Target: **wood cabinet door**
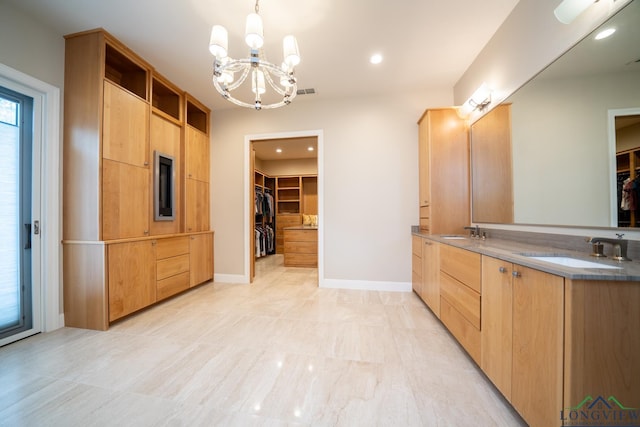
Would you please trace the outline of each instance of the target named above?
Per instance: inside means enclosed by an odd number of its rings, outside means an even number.
[[[419,136],[419,151],[418,155],[419,165],[419,183],[420,207],[424,207],[429,206],[430,198],[430,191],[429,156],[429,128],[430,112],[426,112],[419,124],[418,132]]]
[[[113,321],[154,303],[156,299],[156,252],[155,241],[145,240],[135,242],[121,243],[108,245],[108,278],[109,300],[109,321]]]
[[[512,267],[511,263],[482,255],[481,339],[481,368],[507,399],[511,401],[512,371]]]
[[[103,163],[102,192],[102,240],[111,240],[124,238],[141,237],[148,235],[150,211],[149,205],[150,183],[149,169],[104,159]]]
[[[191,287],[213,279],[213,234],[208,233],[206,234],[202,234],[190,236],[190,285]]]
[[[102,154],[103,158],[117,161],[140,167],[146,167],[149,163],[149,143],[148,139],[149,119],[149,104],[126,90],[105,80],[104,84],[103,125],[103,143]]]
[[[186,232],[209,231],[209,183],[186,178],[186,195],[185,199],[186,211]]]
[[[422,289],[422,297],[425,302],[438,318],[440,317],[440,287],[439,256],[439,245],[435,242],[423,239],[422,265],[423,263],[422,278],[423,282]]]
[[[209,182],[209,137],[204,133],[189,126],[186,127],[185,150],[185,172],[187,178],[205,182]]]
[[[564,278],[521,266],[515,265],[513,267],[518,276],[513,278],[513,335],[512,404],[531,427],[559,425],[563,399],[564,292]]]

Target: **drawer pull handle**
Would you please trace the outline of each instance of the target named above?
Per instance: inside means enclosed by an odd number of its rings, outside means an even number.
[[[513,271],[512,274],[512,276],[518,278],[516,277],[521,277],[521,274],[517,271]]]
[[[506,273],[507,271],[507,269],[506,268],[501,266],[500,268],[499,266],[499,272],[502,273]]]

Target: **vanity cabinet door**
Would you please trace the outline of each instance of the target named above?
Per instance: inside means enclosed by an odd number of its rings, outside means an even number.
[[[512,272],[513,312],[513,354],[511,402],[531,427],[558,425],[563,401],[564,293],[564,279],[558,276],[520,266],[514,264]]]
[[[422,292],[421,296],[424,301],[437,317],[440,318],[440,286],[439,263],[439,243],[428,240],[423,238],[422,264],[423,268],[422,273]]]
[[[508,400],[511,401],[512,371],[512,275],[513,267],[511,263],[494,258],[482,256],[481,343],[481,368],[489,378]]]

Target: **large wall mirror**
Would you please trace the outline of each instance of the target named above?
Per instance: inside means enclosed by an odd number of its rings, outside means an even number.
[[[640,188],[640,152],[640,0],[634,0],[513,94],[500,105],[471,125],[472,177],[472,221],[480,223],[504,223],[595,227],[627,227],[640,226],[640,200],[625,207],[620,198],[637,181]],[[615,28],[615,34],[597,41],[594,36],[606,28]]]

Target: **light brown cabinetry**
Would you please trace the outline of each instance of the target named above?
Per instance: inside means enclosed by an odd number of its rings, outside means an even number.
[[[69,326],[104,330],[114,321],[188,287],[191,283],[190,254],[186,229],[191,227],[192,233],[209,231],[208,155],[209,110],[163,77],[149,64],[104,30],[99,29],[65,36],[64,155],[63,227],[65,324]],[[164,165],[173,172],[173,193],[167,191],[163,200],[170,200],[173,214],[156,219],[154,209],[155,151],[164,155],[169,162]],[[166,239],[182,238],[188,249],[177,254],[156,256],[156,245],[171,246]],[[185,128],[194,129],[198,136],[197,149],[185,148],[186,140],[191,141],[195,138],[185,136]],[[185,176],[185,164],[198,173],[193,186]],[[185,160],[185,150],[200,163],[195,167]],[[213,259],[208,276],[212,277]],[[212,233],[208,237],[212,243]]]
[[[518,265],[483,256],[482,353],[481,367],[498,388],[531,426],[547,426],[556,424],[563,405],[564,299],[564,278]]]
[[[454,108],[426,110],[419,122],[419,182],[420,204],[420,229],[425,232],[434,234],[463,232],[463,227],[469,225],[469,145],[468,130],[464,121],[459,118]]]
[[[440,245],[436,242],[431,241],[426,239],[422,239],[422,284],[421,288],[422,292],[421,296],[423,300],[436,316],[440,318],[440,290],[439,249]]]
[[[190,264],[190,254],[189,237],[184,236],[165,239],[159,239],[157,243],[156,272],[157,300],[161,300],[185,290],[189,288]]]
[[[185,138],[185,176],[186,185],[185,206],[186,232],[206,231],[210,228],[209,215],[210,198],[209,193],[209,123],[208,119],[209,111],[206,107],[190,96],[186,94],[186,117]]]
[[[281,176],[275,177],[276,229],[276,253],[280,254],[284,254],[284,228],[296,226],[302,224],[302,214],[312,214],[317,215],[317,175],[302,175],[300,176]]]
[[[317,228],[303,227],[284,228],[284,265],[288,267],[310,267],[315,268],[318,264],[318,237]]]
[[[480,317],[481,281],[481,255],[447,245],[440,245],[440,318],[447,327],[474,360],[479,364],[481,353]]]
[[[213,234],[209,233],[204,233],[190,236],[190,280],[189,284],[192,287],[213,279],[214,266],[213,263],[214,257],[213,250]]]
[[[412,289],[420,298],[424,300],[423,293],[423,282],[422,278],[423,270],[423,261],[422,256],[423,248],[422,250],[423,240],[420,236],[412,235]]]
[[[156,253],[154,240],[141,241],[113,244],[108,246],[108,284],[109,306],[109,322],[113,321],[132,313],[155,302],[156,298],[156,273],[155,269]]]
[[[514,214],[513,209],[511,126],[511,104],[501,104],[488,113],[480,120],[471,125],[472,154],[471,159],[473,216],[472,221],[477,222],[502,223],[507,224],[513,223]]]

